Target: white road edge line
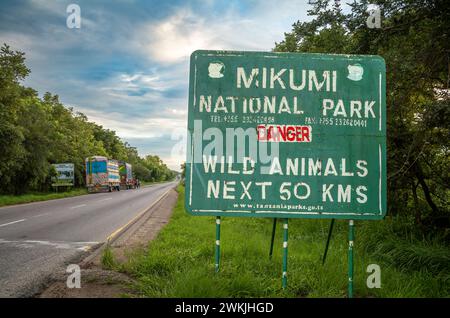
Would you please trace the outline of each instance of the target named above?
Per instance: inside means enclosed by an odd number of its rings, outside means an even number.
[[[173,187],[169,187],[168,189],[164,191],[161,195],[148,206],[144,208],[134,217],[128,222],[124,225],[120,227],[109,235],[106,239],[107,242],[113,240],[117,234],[121,232],[122,230],[126,228],[131,224],[133,224],[135,220],[136,221],[141,217],[149,210],[161,200]]]
[[[69,209],[74,209],[86,206],[86,204],[82,204],[80,205],[74,206]]]
[[[8,223],[2,224],[0,224],[0,227],[2,227],[10,225],[21,222],[25,221],[27,219],[21,219],[19,220],[13,221]]]
[[[50,215],[50,213],[44,213],[40,214],[32,216],[32,218],[35,218],[43,216]]]

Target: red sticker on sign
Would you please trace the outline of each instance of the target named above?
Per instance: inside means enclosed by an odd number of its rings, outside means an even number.
[[[312,138],[312,130],[311,126],[285,125],[257,125],[257,133],[258,141],[265,142],[311,142]]]

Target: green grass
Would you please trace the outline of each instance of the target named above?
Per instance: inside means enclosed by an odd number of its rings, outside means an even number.
[[[116,268],[117,267],[117,263],[116,262],[111,248],[110,245],[107,245],[103,251],[101,257],[101,264],[103,269],[111,270]]]
[[[150,244],[147,250],[135,252],[126,263],[120,268],[137,279],[135,287],[137,293],[149,297],[347,297],[347,222],[337,220],[326,264],[322,267],[321,259],[328,231],[329,221],[315,220],[290,220],[289,231],[288,289],[281,289],[281,235],[281,223],[278,224],[273,259],[269,260],[268,255],[272,225],[272,220],[251,218],[222,218],[221,237],[222,262],[219,274],[214,272],[215,219],[211,217],[192,217],[184,211],[184,187],[178,186],[180,195],[171,221]],[[450,267],[448,247],[437,243],[399,237],[394,233],[395,219],[377,222],[356,222],[355,261],[355,297],[448,297],[450,293]],[[381,289],[366,288],[367,266],[373,263],[381,266]]]
[[[87,190],[84,188],[78,188],[63,192],[47,192],[45,193],[37,192],[20,195],[0,195],[0,206],[4,206],[11,205],[27,203],[50,200],[64,198],[76,196],[87,194]]]

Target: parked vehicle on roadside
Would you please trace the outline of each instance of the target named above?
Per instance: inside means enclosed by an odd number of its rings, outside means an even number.
[[[120,185],[121,189],[135,189],[136,187],[135,181],[133,178],[132,169],[132,165],[123,161],[119,161],[119,165]]]
[[[92,156],[85,159],[86,173],[86,185],[88,189],[88,192],[103,192],[108,191],[110,192],[114,190],[120,191],[119,161],[101,156]]]

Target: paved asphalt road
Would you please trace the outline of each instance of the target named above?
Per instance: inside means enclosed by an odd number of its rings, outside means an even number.
[[[80,256],[92,246],[104,241],[115,231],[126,224],[134,217],[150,205],[171,187],[175,186],[175,182],[169,182],[139,189],[108,193],[91,194],[75,197],[0,208],[0,297],[26,297],[35,294],[49,276],[63,265],[79,261]]]

